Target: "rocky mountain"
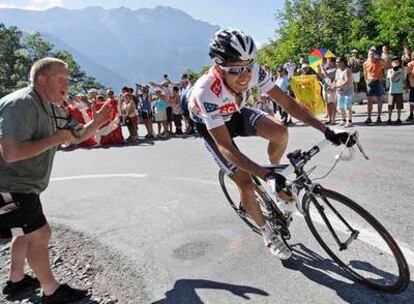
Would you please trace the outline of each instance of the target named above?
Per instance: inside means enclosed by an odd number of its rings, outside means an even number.
[[[61,8],[54,8],[43,11],[34,11],[14,9],[0,9],[0,22],[8,26],[16,26],[23,31],[30,32],[39,31],[45,39],[54,44],[57,49],[65,49],[71,53],[86,72],[106,85],[118,88],[124,85],[132,85],[137,82],[145,82],[151,80],[160,81],[163,74],[168,73],[172,79],[177,79],[182,72],[188,68],[199,70],[202,66],[210,63],[208,55],[208,41],[218,27],[202,21],[196,20],[183,11],[163,6],[159,6],[153,9],[145,8],[134,10],[126,8],[104,9],[100,7],[90,7],[79,10],[73,10]]]

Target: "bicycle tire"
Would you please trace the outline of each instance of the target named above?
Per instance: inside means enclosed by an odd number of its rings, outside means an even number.
[[[219,183],[226,198],[232,208],[245,224],[255,232],[261,235],[261,231],[260,230],[253,220],[248,215],[241,206],[241,202],[236,202],[232,197],[230,193],[230,189],[228,187],[227,183],[225,182],[226,174],[223,170],[220,170],[218,175],[219,181]]]
[[[304,216],[307,224],[311,232],[321,246],[332,259],[355,280],[377,290],[390,293],[399,293],[405,290],[410,282],[410,273],[408,265],[404,256],[397,243],[383,225],[367,211],[355,202],[347,197],[334,191],[320,187],[317,191],[317,195],[309,194],[304,197],[303,204]],[[326,222],[321,223],[315,220],[317,213],[312,215],[309,208],[313,205],[322,218],[321,212],[317,207],[316,203],[320,204],[319,196],[323,201],[324,197],[328,202],[335,201],[334,209],[336,209],[342,204],[341,208],[346,207],[362,218],[378,235],[389,249],[385,249],[386,253],[378,254],[384,261],[387,259],[395,259],[396,265],[392,265],[396,273],[398,268],[398,275],[392,275],[383,269],[375,268],[370,260],[366,261],[359,261],[351,260],[349,264],[343,261],[343,257],[340,258],[332,249],[334,247],[327,244],[327,239],[323,237],[320,232],[321,228],[317,229],[315,224],[322,224],[320,227],[326,226]],[[368,270],[370,275],[384,274],[387,278],[374,279],[366,277],[360,273]],[[391,284],[381,284],[382,281],[386,281],[397,276],[397,279]],[[379,243],[375,243],[373,250],[373,259],[377,256],[374,251],[383,249],[378,249]],[[361,242],[364,242],[363,250],[369,250],[369,244],[363,241],[361,235]],[[368,239],[373,237],[367,231],[361,230],[364,234],[368,234]],[[322,206],[324,213],[329,207],[324,200],[326,207]],[[341,225],[340,219],[336,221],[335,225]],[[355,241],[360,240],[358,235]],[[331,243],[335,243],[331,238]],[[356,265],[356,269],[351,267]],[[340,254],[344,251],[339,250]],[[383,267],[386,267],[384,263]]]

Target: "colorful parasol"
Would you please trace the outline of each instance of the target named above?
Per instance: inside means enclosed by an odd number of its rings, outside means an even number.
[[[328,49],[324,48],[320,49],[317,49],[313,50],[309,56],[309,64],[312,69],[316,72],[318,71],[318,67],[322,62],[322,58],[324,57],[329,58],[333,58],[337,57]]]

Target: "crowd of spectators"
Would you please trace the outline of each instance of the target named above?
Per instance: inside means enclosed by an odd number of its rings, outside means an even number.
[[[406,99],[409,103],[409,113],[405,120],[407,122],[413,122],[414,98],[414,53],[409,46],[405,46],[402,56],[397,56],[387,46],[383,46],[381,54],[374,46],[367,51],[367,58],[363,59],[355,48],[347,56],[327,58],[323,56],[317,70],[313,70],[306,57],[300,59],[297,64],[292,58],[274,71],[277,85],[284,91],[291,95],[290,80],[294,76],[316,75],[321,85],[321,95],[326,107],[326,123],[330,125],[339,125],[345,127],[354,127],[352,117],[354,112],[352,108],[354,103],[367,104],[367,117],[364,123],[368,125],[372,124],[373,103],[377,103],[377,115],[374,124],[382,124],[382,113],[383,103],[386,102],[388,107],[388,118],[385,124],[402,124],[401,112],[404,107],[404,94],[409,94]],[[287,114],[272,100],[266,94],[262,94],[259,99],[254,101],[255,106],[270,113],[278,113],[282,121],[285,125],[292,123]],[[395,109],[397,113],[396,119],[392,121],[392,114]],[[340,114],[340,121],[337,121],[337,114]],[[271,67],[263,67],[269,71]]]
[[[127,143],[133,143],[139,141],[138,130],[142,124],[146,132],[145,139],[152,140],[158,138],[164,139],[174,136],[195,134],[194,125],[190,118],[187,103],[187,94],[196,79],[190,74],[183,74],[179,82],[173,83],[166,74],[161,83],[150,82],[146,85],[136,84],[136,88],[124,87],[118,95],[111,89],[105,91],[94,89],[90,89],[87,94],[79,94],[67,100],[67,109],[70,115],[80,123],[85,124],[92,120],[96,112],[106,103],[110,103],[112,110],[112,120],[106,124],[92,137],[77,146],[84,148],[98,146],[121,145]],[[124,139],[123,126],[128,129],[128,136]],[[154,122],[157,127],[155,131],[153,127]]]
[[[306,58],[301,58],[297,63],[292,59],[274,70],[268,65],[262,67],[273,75],[276,85],[288,94],[293,95],[290,85],[290,80],[294,76],[316,75],[321,85],[321,95],[326,107],[326,124],[353,127],[353,107],[354,102],[367,103],[367,117],[365,124],[372,124],[373,103],[377,104],[376,124],[382,123],[381,115],[384,101],[388,104],[388,117],[387,124],[402,124],[401,111],[404,105],[404,93],[409,93],[409,115],[404,119],[408,122],[413,121],[414,99],[414,52],[408,47],[404,47],[403,55],[398,57],[385,45],[380,54],[375,47],[369,48],[366,60],[354,49],[345,57],[322,58],[317,70],[313,70]],[[190,118],[187,103],[188,92],[196,80],[191,74],[183,74],[178,82],[172,82],[166,74],[160,83],[136,84],[136,88],[124,87],[117,96],[113,90],[104,91],[92,89],[86,94],[80,94],[68,100],[68,111],[79,122],[85,124],[93,118],[95,112],[106,103],[110,103],[112,107],[112,120],[101,128],[95,136],[80,144],[79,147],[89,147],[99,145],[120,145],[139,141],[138,128],[145,128],[146,140],[166,139],[172,136],[189,135],[195,134],[194,124]],[[292,125],[292,118],[273,100],[266,94],[253,91],[247,105],[256,107],[272,115],[277,115],[284,125]],[[128,136],[124,137],[121,126],[127,126]],[[392,122],[392,113],[396,108],[397,118]]]

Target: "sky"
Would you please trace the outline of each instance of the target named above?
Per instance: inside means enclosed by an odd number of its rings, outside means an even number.
[[[107,8],[111,8],[124,6],[132,9],[136,9],[144,7],[148,8],[152,8],[158,5],[168,6],[182,10],[186,12],[194,18],[200,20],[224,27],[231,27],[240,29],[249,34],[254,38],[258,46],[262,45],[275,37],[275,30],[277,26],[276,15],[279,10],[283,9],[284,0],[207,0],[203,1],[197,0],[0,0],[0,8],[8,7],[35,10],[44,10],[53,7],[58,6],[71,9],[77,9],[89,6],[101,6]]]

